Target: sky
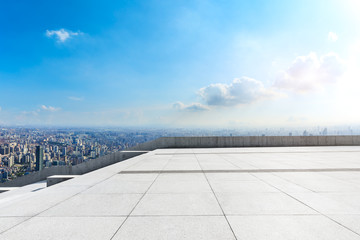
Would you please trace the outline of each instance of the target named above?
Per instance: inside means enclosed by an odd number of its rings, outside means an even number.
[[[0,125],[79,126],[92,126],[225,127],[286,127],[316,125],[359,124],[360,80],[360,2],[356,0],[290,0],[227,0],[174,0],[170,1],[150,0],[144,1],[104,0],[100,1],[86,0],[1,0],[0,8]]]

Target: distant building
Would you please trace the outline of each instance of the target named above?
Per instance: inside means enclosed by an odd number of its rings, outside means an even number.
[[[5,155],[9,154],[10,150],[9,147],[5,146],[4,146],[0,148],[0,154]]]
[[[0,168],[0,182],[3,182],[7,180],[8,178],[8,171],[7,173],[6,169]]]
[[[0,153],[1,155],[5,155],[5,148],[1,147],[0,148]]]
[[[36,165],[35,170],[38,171],[42,170],[43,166],[43,148],[40,146],[36,146]]]
[[[322,132],[322,135],[326,136],[327,134],[327,128],[324,128]]]

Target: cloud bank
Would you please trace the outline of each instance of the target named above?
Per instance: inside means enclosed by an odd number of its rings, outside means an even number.
[[[265,88],[262,82],[248,77],[243,77],[238,79],[234,79],[232,83],[230,84],[217,83],[201,88],[198,93],[206,104],[212,106],[233,106],[243,104],[249,104],[263,98],[267,98],[272,97],[276,95],[276,93],[269,89]]]
[[[48,38],[53,38],[57,39],[57,42],[62,43],[63,43],[69,39],[74,36],[77,36],[83,34],[82,32],[78,31],[79,32],[74,32],[67,30],[66,31],[63,27],[62,29],[56,30],[46,30],[46,33],[45,33]]]
[[[331,53],[318,58],[317,54],[313,52],[306,56],[298,56],[287,70],[280,72],[279,76],[274,83],[274,87],[281,89],[290,90],[297,92],[307,92],[319,88],[323,87],[325,85],[336,82],[343,75],[344,71],[344,65],[343,60],[339,58],[337,54]]]
[[[248,105],[257,101],[265,99],[272,99],[277,97],[286,96],[281,90],[289,90],[297,93],[301,93],[325,87],[330,84],[337,82],[345,74],[345,62],[335,53],[329,53],[319,57],[316,53],[312,52],[306,56],[297,56],[288,69],[280,72],[271,87],[265,87],[262,81],[247,77],[235,78],[230,84],[222,83],[214,83],[199,89],[197,94],[201,97],[202,103],[194,103],[189,105],[179,102],[173,104],[173,108],[180,110],[199,111],[210,110],[219,107],[232,107],[240,105]]]

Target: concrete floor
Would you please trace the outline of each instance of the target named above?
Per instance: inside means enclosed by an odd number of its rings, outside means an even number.
[[[0,193],[0,239],[195,239],[337,239],[360,239],[360,147],[283,147],[281,148],[223,148],[201,149],[167,149],[157,150],[98,170],[47,188],[27,186],[10,192]]]

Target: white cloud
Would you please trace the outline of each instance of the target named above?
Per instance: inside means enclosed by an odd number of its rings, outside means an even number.
[[[69,100],[78,101],[82,101],[85,99],[83,97],[79,97],[69,96],[68,98]]]
[[[56,107],[42,105],[41,108],[43,111],[55,112],[56,111],[60,110],[60,108],[54,108]]]
[[[238,79],[234,79],[231,84],[225,84],[221,83],[211,84],[209,86],[201,88],[198,93],[202,98],[208,105],[221,106],[232,106],[242,104],[248,104],[263,98],[273,97],[277,94],[271,90],[265,88],[262,82],[248,77],[243,77]]]
[[[179,110],[194,111],[192,112],[202,111],[206,111],[211,109],[209,107],[204,105],[200,103],[193,103],[189,105],[185,105],[185,104],[181,102],[177,102],[173,104],[173,108]]]
[[[63,29],[55,30],[46,30],[46,36],[50,38],[56,38],[58,42],[63,43],[70,38],[74,36],[77,36],[83,34],[82,32],[78,31],[79,32],[74,32],[67,30]]]
[[[334,42],[336,42],[338,39],[338,35],[337,34],[333,32],[329,32],[328,35],[328,40]]]
[[[298,56],[292,64],[287,70],[280,72],[280,73],[273,86],[280,89],[284,89],[291,90],[297,92],[305,92],[319,88],[323,87],[327,84],[334,83],[343,75],[344,71],[344,62],[338,55],[334,53],[330,53],[319,58],[316,53],[311,52],[308,56]]]

